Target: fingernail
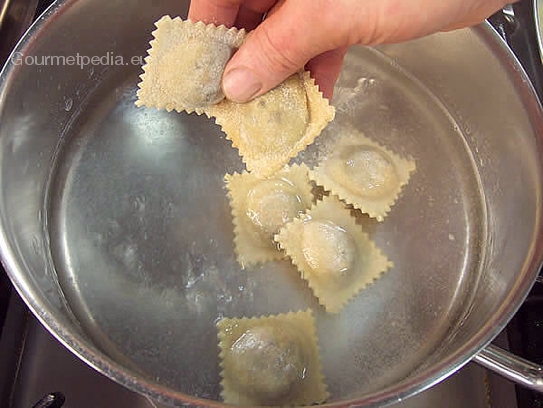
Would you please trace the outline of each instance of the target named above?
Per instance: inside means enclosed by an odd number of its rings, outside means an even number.
[[[223,90],[227,98],[235,102],[240,103],[246,102],[256,95],[262,89],[262,84],[258,77],[250,70],[242,67],[234,69],[226,73],[223,79]]]

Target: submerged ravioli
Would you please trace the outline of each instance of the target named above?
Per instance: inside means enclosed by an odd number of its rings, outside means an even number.
[[[290,222],[311,206],[313,198],[308,176],[308,168],[304,165],[286,166],[272,177],[267,179],[260,179],[253,174],[245,172],[225,176],[226,186],[229,192],[234,224],[235,244],[236,255],[239,263],[244,267],[249,265],[276,259],[282,259],[284,255],[278,250],[273,238],[285,224]]]
[[[293,157],[310,145],[326,126],[334,117],[334,109],[322,95],[307,72],[295,74],[267,93],[247,103],[240,104],[225,100],[204,110],[209,117],[214,117],[232,143],[233,147],[237,148],[248,170],[260,177],[268,176],[276,172]]]
[[[396,200],[403,186],[408,183],[411,174],[416,168],[414,161],[402,158],[375,142],[353,130],[341,136],[335,145],[330,149],[330,153],[310,172],[311,179],[356,208],[382,222]]]
[[[241,388],[247,387],[254,393],[262,396],[264,401],[277,399],[289,394],[293,388],[303,379],[307,361],[300,341],[296,339],[297,335],[290,327],[277,327],[277,325],[269,325],[249,329],[238,338],[230,348],[229,365],[237,375],[235,379],[237,384]],[[265,377],[266,381],[254,380],[259,377]]]
[[[344,305],[360,291],[377,279],[393,265],[382,253],[362,230],[343,203],[335,196],[325,197],[308,211],[282,229],[275,239],[290,258],[328,313],[338,313]]]
[[[353,267],[356,263],[356,256],[357,252],[356,243],[350,233],[338,225],[331,221],[309,220],[304,225],[302,233],[302,240],[301,245],[302,251],[305,261],[314,273],[324,278],[332,276],[340,276],[345,273],[350,273]]]
[[[323,378],[314,322],[311,310],[259,318],[223,319],[218,323],[222,383],[223,390],[221,394],[225,402],[230,404],[250,406],[270,406],[309,405],[325,401],[328,396]]]
[[[234,28],[228,29],[224,26],[206,25],[202,22],[194,23],[189,20],[172,19],[167,15],[155,23],[157,28],[153,33],[154,38],[151,42],[141,78],[136,105],[182,111],[202,113],[204,108],[221,101],[224,97],[221,86],[222,75],[227,62],[243,42],[246,35],[245,31]]]

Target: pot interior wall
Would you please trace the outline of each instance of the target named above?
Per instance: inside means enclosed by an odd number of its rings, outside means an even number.
[[[242,170],[242,162],[216,126],[204,117],[139,109],[133,106],[140,67],[132,62],[145,57],[153,22],[164,14],[185,16],[188,2],[175,1],[127,2],[97,0],[66,2],[21,48],[22,64],[10,66],[0,79],[0,215],[3,228],[3,254],[11,277],[31,307],[61,340],[107,374],[140,391],[175,399],[178,392],[217,400],[219,379],[214,323],[216,318],[282,312],[297,308],[319,308],[309,290],[289,274],[273,277],[276,266],[258,268],[253,274],[238,270],[233,255],[229,206],[221,186],[223,173]],[[417,162],[418,169],[384,224],[363,217],[359,219],[396,267],[349,305],[340,318],[317,312],[325,372],[333,401],[367,395],[448,372],[471,356],[505,322],[535,277],[535,243],[540,225],[541,163],[536,135],[540,112],[514,64],[489,31],[481,28],[428,37],[408,44],[351,50],[336,93],[337,121],[320,139],[332,138],[345,122]],[[105,57],[105,65],[42,65],[45,56],[71,56]],[[319,143],[306,152],[306,160],[315,160]],[[137,375],[137,380],[127,380],[126,374]],[[155,383],[159,391],[144,388]],[[286,261],[276,268],[288,270]]]

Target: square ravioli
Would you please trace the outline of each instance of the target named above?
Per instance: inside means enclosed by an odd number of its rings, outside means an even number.
[[[365,137],[354,129],[340,136],[338,141],[331,147],[329,152],[316,168],[310,171],[310,178],[325,189],[338,196],[347,203],[358,209],[379,221],[383,221],[400,194],[402,187],[408,183],[410,176],[416,169],[415,162],[401,157],[375,142]]]
[[[323,96],[307,72],[294,74],[277,87],[247,103],[240,104],[225,100],[204,110],[209,117],[215,117],[216,123],[221,126],[228,140],[232,140],[232,146],[237,148],[248,170],[261,178],[273,174],[314,141],[324,128],[334,118],[335,110]]]
[[[264,317],[235,319],[225,318],[218,322],[222,385],[221,395],[226,403],[247,406],[293,406],[310,405],[324,402],[329,396],[323,377],[314,319],[310,310]]]
[[[161,109],[202,113],[204,108],[221,101],[224,97],[221,86],[222,76],[226,64],[245,39],[245,31],[234,28],[228,29],[223,26],[218,27],[212,24],[206,25],[201,22],[194,23],[189,20],[174,19],[165,16],[155,23],[156,29],[153,33],[154,38],[150,43],[150,47],[139,85],[137,105]]]
[[[234,241],[237,260],[243,267],[272,260],[284,259],[284,254],[279,251],[273,237],[286,223],[290,222],[311,206],[313,199],[307,166],[299,165],[286,166],[272,177],[263,180],[250,173],[244,172],[225,175],[225,179],[232,210],[234,229]]]
[[[394,265],[382,253],[362,230],[343,203],[335,196],[325,197],[313,207],[293,222],[287,225],[274,238],[290,258],[327,312],[338,313],[347,302],[363,289],[376,280]]]

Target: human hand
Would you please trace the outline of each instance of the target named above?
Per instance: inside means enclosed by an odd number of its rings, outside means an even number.
[[[243,45],[234,55],[226,67],[223,76],[223,89],[227,98],[236,102],[245,102],[272,89],[303,66],[309,70],[326,97],[330,99],[348,47],[355,44],[372,45],[405,41],[440,31],[446,31],[477,24],[512,0],[191,0],[189,20],[254,30]]]

